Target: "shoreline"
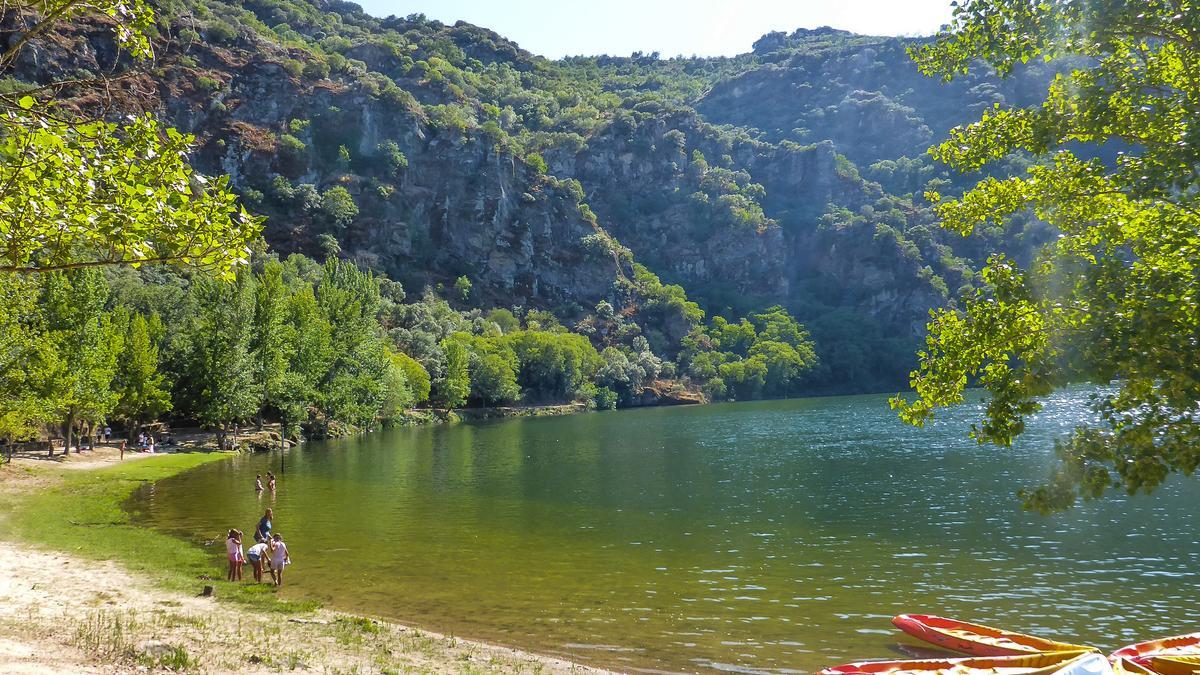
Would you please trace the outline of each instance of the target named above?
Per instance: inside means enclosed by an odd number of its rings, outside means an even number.
[[[278,600],[272,586],[222,581],[223,569],[214,567],[208,553],[160,533],[132,526],[126,513],[113,511],[139,486],[236,453],[212,452],[133,454],[118,462],[116,449],[99,448],[94,452],[36,459],[20,457],[0,468],[0,543],[0,620],[8,629],[0,641],[0,671],[19,673],[112,673],[144,668],[209,671],[274,672],[284,669],[348,672],[474,672],[603,673],[607,671],[552,657],[318,607],[313,603]],[[204,585],[213,585],[216,597],[200,597]]]

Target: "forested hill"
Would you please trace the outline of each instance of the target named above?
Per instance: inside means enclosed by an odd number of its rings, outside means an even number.
[[[927,145],[996,102],[1025,103],[1041,97],[1054,66],[1032,65],[1011,79],[969,76],[948,84],[920,76],[905,54],[906,41],[824,29],[768,34],[754,44],[753,51],[733,58],[581,57],[552,61],[530,54],[491,30],[463,23],[450,26],[418,16],[373,18],[352,3],[297,0],[171,0],[160,5],[156,58],[150,68],[116,83],[123,111],[149,110],[198,139],[193,163],[205,174],[229,174],[249,210],[266,215],[266,242],[277,252],[349,258],[398,280],[411,292],[470,280],[460,306],[550,309],[566,326],[594,325],[601,300],[640,325],[655,353],[677,360],[702,320],[686,301],[696,301],[708,316],[736,317],[781,304],[813,333],[820,364],[804,381],[801,391],[879,391],[903,387],[930,307],[951,303],[959,287],[972,284],[983,252],[1000,248],[1021,257],[1048,235],[1025,222],[967,240],[940,231],[921,195],[930,184],[953,194],[968,182],[946,175],[923,154]],[[75,74],[110,72],[117,57],[101,25],[80,20],[58,38],[57,48],[25,51],[14,77],[27,83]]]

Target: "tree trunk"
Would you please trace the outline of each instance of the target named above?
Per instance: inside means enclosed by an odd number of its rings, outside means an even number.
[[[74,412],[68,414],[65,425],[64,440],[64,456],[69,455],[71,446],[75,419],[74,418]]]

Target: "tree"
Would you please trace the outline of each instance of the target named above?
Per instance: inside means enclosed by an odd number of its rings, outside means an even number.
[[[495,339],[479,337],[474,339],[470,349],[469,374],[472,395],[488,405],[494,405],[514,402],[520,398],[521,392],[517,382],[517,359],[511,348]],[[461,338],[465,343],[471,337],[461,334]]]
[[[445,356],[446,375],[439,384],[437,392],[437,400],[444,406],[449,408],[460,407],[465,403],[470,391],[469,362],[469,355],[466,347],[460,340],[448,339],[443,341],[441,346]]]
[[[1040,408],[1037,398],[1072,380],[1114,384],[1095,398],[1098,423],[1080,427],[1055,447],[1060,463],[1047,484],[1022,494],[1026,507],[1046,511],[1067,508],[1081,498],[1098,498],[1111,486],[1131,492],[1154,490],[1170,473],[1192,474],[1200,463],[1200,365],[1195,339],[1200,332],[1200,190],[1196,190],[1200,147],[1192,138],[1200,127],[1200,51],[1194,38],[1198,13],[1188,2],[970,0],[955,8],[953,23],[934,42],[911,52],[922,72],[950,79],[985,61],[1006,75],[1025,61],[1083,55],[1072,72],[1056,77],[1040,107],[990,109],[976,123],[952,130],[949,139],[930,151],[934,158],[962,171],[972,171],[1021,152],[1039,159],[1023,176],[984,179],[957,200],[929,194],[947,228],[965,235],[1028,210],[1060,231],[1027,270],[1002,254],[992,255],[983,271],[984,288],[965,294],[958,307],[939,310],[933,317],[918,370],[911,375],[916,400],[892,399],[904,420],[921,426],[937,407],[962,402],[966,385],[976,382],[990,393],[983,420],[971,428],[974,439],[1006,446],[1025,429],[1025,418]],[[1112,162],[1076,154],[1079,144],[1124,148]]]
[[[461,300],[465,301],[469,298],[472,288],[472,284],[469,278],[464,275],[457,278],[454,285],[455,291]]]
[[[9,443],[36,437],[41,431],[42,425],[56,420],[58,415],[53,394],[64,366],[48,335],[43,311],[39,304],[40,292],[38,280],[10,275],[0,275],[0,435]]]
[[[117,367],[117,356],[121,349],[121,338],[105,308],[109,295],[109,287],[100,271],[93,269],[48,272],[42,276],[41,304],[45,313],[47,337],[57,353],[63,367],[49,396],[49,405],[58,410],[64,436],[64,451],[69,452],[78,425],[94,425],[104,419],[117,404],[118,397],[112,386]]]
[[[397,352],[392,355],[393,362],[404,372],[405,379],[413,394],[412,406],[428,401],[430,395],[431,385],[430,375],[420,363],[403,352]]]
[[[172,404],[165,377],[159,370],[159,350],[157,337],[162,331],[161,323],[157,315],[152,315],[149,321],[140,313],[134,313],[130,316],[126,315],[117,325],[126,327],[123,349],[120,354],[114,385],[119,397],[114,412],[117,416],[131,422],[130,435],[136,433],[143,424],[158,417],[171,410]]]
[[[192,305],[184,337],[187,343],[187,372],[181,379],[185,393],[184,398],[201,423],[218,428],[223,436],[233,423],[249,418],[259,410],[262,390],[254,385],[255,368],[251,352],[252,329],[254,321],[254,278],[247,272],[242,272],[230,283],[208,278],[198,278],[193,286],[190,301]]]
[[[287,314],[288,291],[283,280],[283,267],[279,262],[272,260],[265,263],[255,285],[254,319],[252,328],[251,353],[255,383],[261,390],[261,402],[263,409],[284,417],[292,397],[289,390],[296,385],[289,369],[294,357],[294,328],[286,322]]]
[[[416,397],[412,387],[408,383],[405,369],[395,353],[387,349],[388,363],[383,376],[384,395],[378,415],[385,423],[395,421],[401,417],[404,410],[410,407],[415,403]]]
[[[248,244],[258,233],[262,222],[239,209],[226,177],[210,180],[193,172],[185,159],[193,139],[159,123],[149,116],[138,116],[121,123],[81,119],[55,99],[65,93],[106,95],[109,80],[102,79],[52,83],[0,95],[0,114],[4,127],[0,148],[0,271],[28,273],[111,265],[170,262],[206,268],[226,277],[248,258]],[[115,19],[117,46],[139,61],[152,56],[148,33],[153,27],[153,14],[148,4],[139,0],[133,2],[57,0],[34,2],[27,0],[5,8],[15,21],[26,24],[0,56],[0,72],[9,72],[23,50],[50,34],[57,23],[87,14],[104,14]]]
[[[292,354],[288,376],[281,386],[282,395],[277,403],[281,419],[282,431],[285,436],[294,431],[293,425],[308,419],[308,407],[317,402],[320,396],[319,387],[333,361],[332,328],[317,303],[313,287],[305,282],[287,300],[287,321],[291,328]],[[289,263],[295,262],[290,258]]]
[[[323,277],[317,287],[317,302],[330,328],[332,357],[329,368],[318,385],[321,405],[327,421],[335,421],[368,427],[381,410],[387,392],[384,385],[384,378],[391,364],[388,348],[383,339],[378,320],[381,301],[379,278],[361,270],[353,262],[330,259],[325,264]]]

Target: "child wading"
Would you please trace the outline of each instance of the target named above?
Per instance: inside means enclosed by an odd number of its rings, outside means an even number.
[[[242,533],[236,529],[230,529],[228,535],[227,542],[227,551],[229,563],[228,581],[239,581],[242,577],[242,566],[245,562],[241,541]]]
[[[270,547],[271,575],[276,586],[282,586],[284,566],[291,563],[286,545],[278,532],[272,536]]]
[[[250,547],[247,551],[247,559],[252,566],[253,574],[255,581],[261,583],[264,562],[269,554],[268,549],[268,545],[265,541],[261,541]]]

